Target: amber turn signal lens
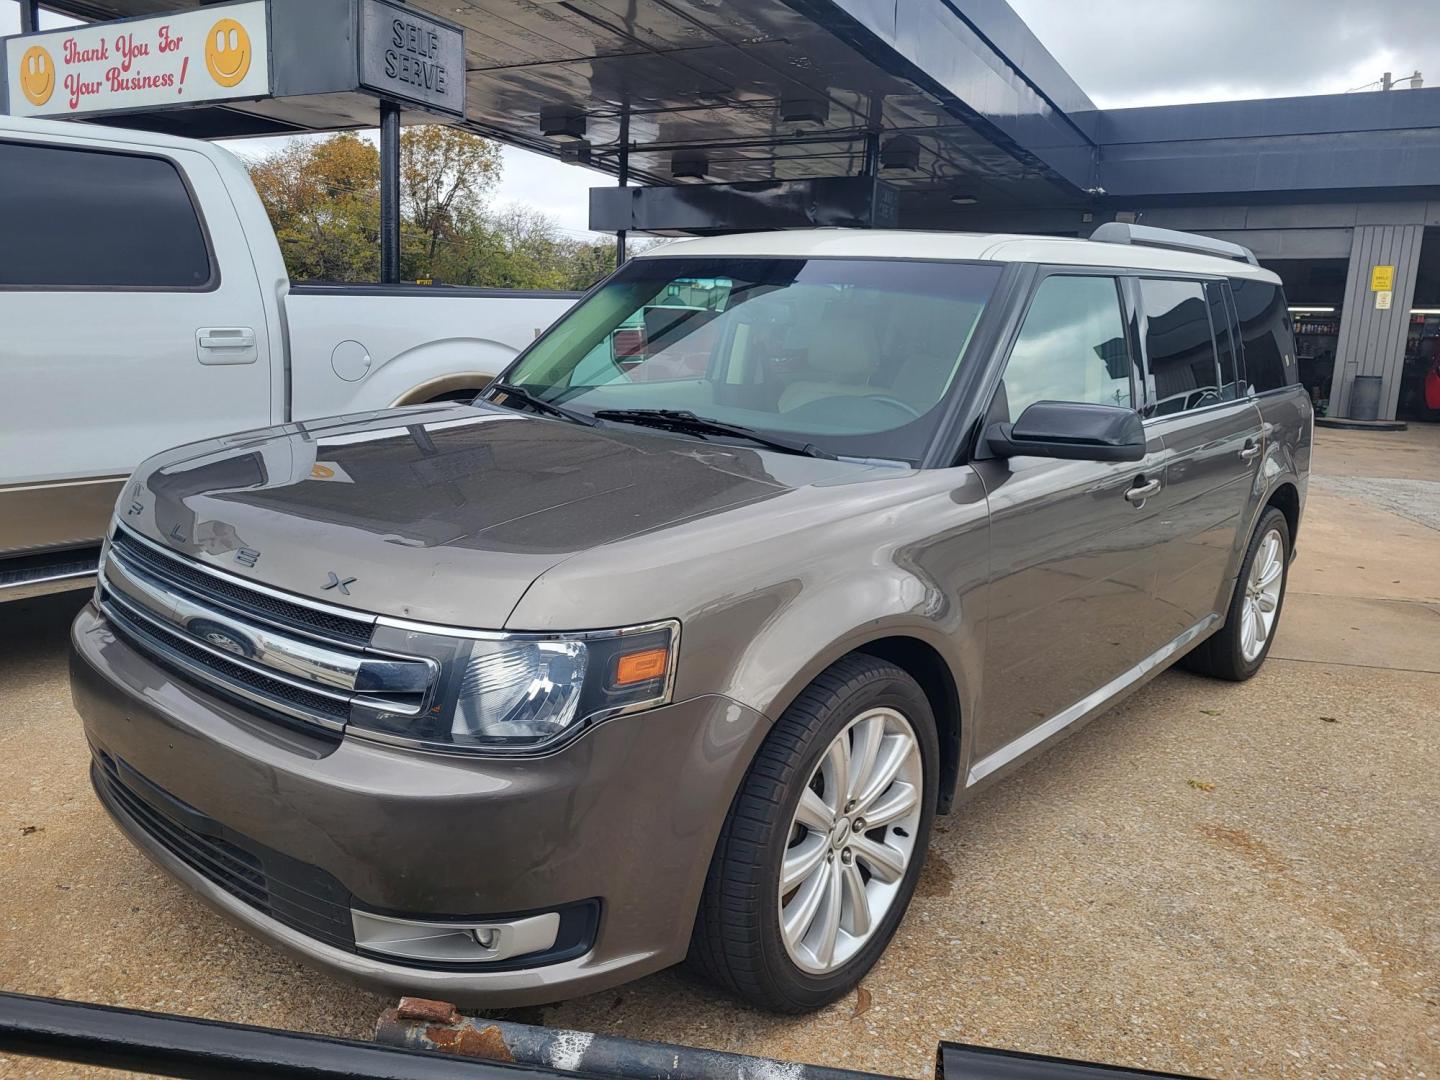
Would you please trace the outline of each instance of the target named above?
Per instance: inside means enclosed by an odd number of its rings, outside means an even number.
[[[614,673],[613,685],[617,687],[627,686],[652,680],[664,676],[667,670],[669,652],[668,648],[654,648],[619,656]]]

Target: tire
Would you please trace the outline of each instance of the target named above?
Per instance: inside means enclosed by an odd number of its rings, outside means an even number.
[[[1270,506],[1262,515],[1249,543],[1226,615],[1226,625],[1185,657],[1182,665],[1196,673],[1236,682],[1250,679],[1262,666],[1278,631],[1285,593],[1291,548],[1290,530],[1284,514]],[[1274,598],[1273,616],[1257,651],[1250,645],[1246,625],[1251,607],[1248,601],[1258,560],[1266,558],[1267,541],[1272,535],[1279,536],[1279,549],[1275,556],[1279,558],[1278,594]]]
[[[852,653],[827,669],[801,693],[767,735],[733,802],[714,852],[693,932],[690,960],[703,974],[759,1010],[796,1014],[815,1010],[850,993],[883,953],[909,905],[923,862],[935,810],[939,754],[934,716],[922,688],[901,668],[873,657]],[[812,820],[817,802],[838,801],[834,746],[844,735],[848,774],[869,775],[871,791],[857,791],[856,820],[833,818],[828,832],[797,820],[802,796],[806,796],[805,818]],[[822,899],[809,932],[786,939],[782,931],[782,906],[798,926],[809,898],[828,888],[840,913],[837,931],[830,932],[830,967],[815,958],[824,955],[830,909]],[[807,877],[786,896],[780,894],[782,863],[789,855],[793,866],[819,859]],[[890,815],[912,800],[917,805],[903,816],[868,831],[859,813],[869,806],[873,815]],[[870,912],[868,935],[860,936],[861,910]],[[908,845],[901,872],[896,873],[895,853]],[[892,783],[882,779],[900,759]],[[911,791],[913,779],[921,780],[918,794]]]

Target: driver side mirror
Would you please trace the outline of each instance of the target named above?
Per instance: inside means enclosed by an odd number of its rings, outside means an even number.
[[[1140,414],[1131,408],[1085,403],[1041,401],[1030,405],[1013,424],[999,423],[990,425],[985,434],[988,447],[998,457],[1005,458],[1025,455],[1072,460],[1131,462],[1142,460],[1146,452],[1146,436]]]

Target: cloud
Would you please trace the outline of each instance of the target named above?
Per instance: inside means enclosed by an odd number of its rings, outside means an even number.
[[[1368,5],[1339,0],[1012,0],[1010,4],[1092,100],[1101,108],[1345,92],[1378,79],[1384,70],[1405,77],[1417,68],[1428,75],[1430,84],[1440,84],[1440,35],[1420,30],[1435,24],[1436,0],[1392,0]]]

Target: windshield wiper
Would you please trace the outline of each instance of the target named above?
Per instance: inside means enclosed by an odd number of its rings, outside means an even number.
[[[745,439],[775,450],[807,456],[834,460],[836,456],[810,443],[764,434],[754,429],[697,415],[687,410],[659,409],[599,409],[594,414],[597,419],[618,421],[690,434],[727,436]]]
[[[493,382],[485,389],[485,400],[494,400],[489,396],[494,392],[515,400],[539,412],[588,426],[595,426],[596,421],[588,416],[554,404],[515,384]]]

